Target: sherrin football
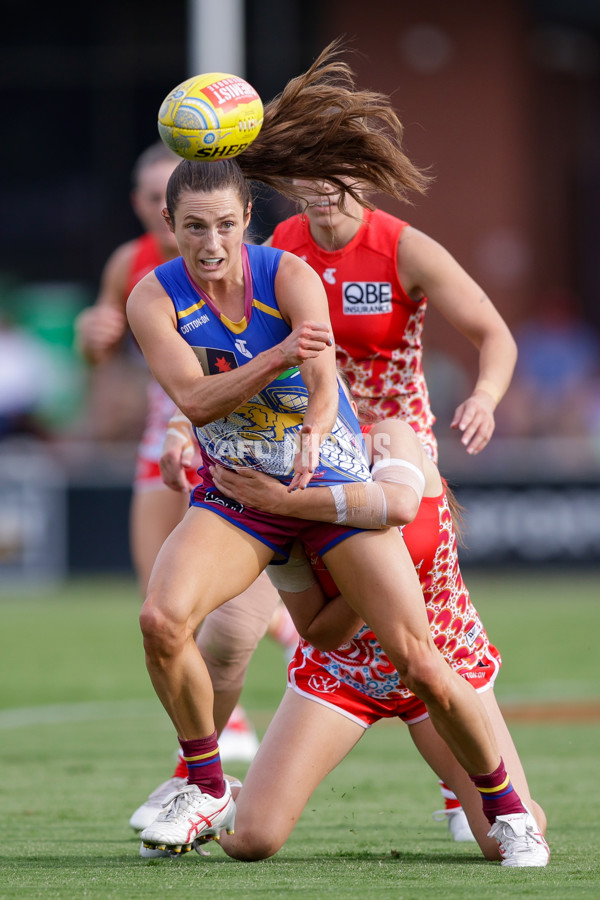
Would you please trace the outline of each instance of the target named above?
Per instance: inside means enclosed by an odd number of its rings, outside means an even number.
[[[263,105],[260,97],[253,87],[240,77],[223,73],[208,73],[195,76],[181,83],[168,94],[161,105],[158,117],[158,128],[161,139],[175,153],[186,159],[207,161],[234,157],[240,154],[259,134],[263,120]]]

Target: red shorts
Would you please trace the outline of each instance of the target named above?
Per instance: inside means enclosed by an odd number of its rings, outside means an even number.
[[[366,728],[383,718],[398,717],[408,725],[415,724],[427,718],[428,714],[425,704],[413,694],[407,697],[390,695],[385,698],[375,698],[366,693],[341,682],[325,668],[306,656],[299,645],[288,667],[288,686],[300,695],[330,708]],[[482,692],[492,687],[501,664],[501,658],[498,650],[490,643],[487,653],[473,669],[457,669],[458,673],[472,684],[477,692]]]
[[[206,482],[192,490],[190,502],[191,506],[207,509],[224,518],[240,529],[266,545],[277,554],[287,559],[292,542],[298,536],[310,550],[322,555],[342,541],[362,530],[333,524],[309,521],[295,517],[280,516],[243,506],[242,504],[220,493],[214,486]]]
[[[136,458],[136,463],[134,477],[134,491],[139,492],[150,490],[155,490],[161,488],[169,489],[163,482],[158,461],[149,460],[138,454]],[[186,468],[186,476],[192,488],[202,483],[202,477],[195,468]]]

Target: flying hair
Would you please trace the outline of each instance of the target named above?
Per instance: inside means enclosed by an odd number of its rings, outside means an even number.
[[[430,179],[409,160],[402,149],[403,127],[386,94],[356,88],[354,72],[340,57],[343,42],[339,39],[329,44],[305,73],[290,80],[282,92],[266,105],[262,129],[255,141],[236,159],[247,179],[264,183],[290,198],[302,201],[300,190],[291,183],[292,179],[324,180],[337,187],[341,194],[340,207],[346,194],[350,194],[361,206],[372,207],[372,203],[364,196],[363,191],[375,191],[403,201],[411,191],[424,192]]]

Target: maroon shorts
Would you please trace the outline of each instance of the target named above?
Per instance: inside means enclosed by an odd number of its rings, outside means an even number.
[[[333,524],[311,521],[294,517],[281,516],[261,511],[248,507],[224,495],[211,485],[206,483],[196,486],[191,495],[190,505],[212,511],[266,545],[278,555],[287,560],[290,548],[295,538],[299,537],[308,548],[321,556],[345,539],[363,530]]]

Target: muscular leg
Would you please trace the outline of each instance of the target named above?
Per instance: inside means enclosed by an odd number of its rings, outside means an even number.
[[[279,595],[264,571],[250,587],[239,596],[232,599],[209,614],[196,636],[196,642],[210,674],[214,692],[214,715],[217,732],[221,732],[240,696],[249,662],[259,642],[266,633],[274,610],[280,602]]]
[[[425,720],[410,727],[410,733],[415,745],[423,757],[433,770],[456,794],[466,814],[472,831],[485,857],[491,860],[500,860],[497,842],[487,837],[490,825],[482,811],[479,793],[465,771],[450,751],[447,745],[436,732],[430,720]],[[497,740],[500,753],[511,776],[511,781],[523,803],[532,811],[543,833],[546,829],[546,818],[542,808],[531,798],[523,767],[497,702],[492,688],[479,695],[484,706],[488,713]]]
[[[384,532],[362,532],[345,540],[326,553],[323,558],[345,599],[358,612],[373,631],[404,682],[426,705],[435,728],[470,775],[480,775],[492,772],[500,765],[500,757],[488,715],[474,689],[449,667],[433,643],[431,636],[421,589],[415,570],[403,540],[397,529],[389,529]]]
[[[162,544],[184,515],[189,503],[189,498],[163,486],[152,489],[134,491],[130,509],[130,542],[132,558],[141,593],[145,595],[151,572]]]
[[[270,724],[245,778],[244,783],[236,799],[237,809],[235,835],[221,835],[221,844],[227,854],[237,859],[249,861],[267,858],[277,852],[288,838],[313,792],[320,783],[339,763],[355,745],[365,732],[361,726],[329,708],[300,696],[288,688],[283,699]]]
[[[187,740],[203,738],[214,731],[212,683],[194,639],[197,628],[211,611],[249,587],[272,558],[272,550],[212,512],[192,507],[162,546],[150,579],[147,597],[140,615],[148,670],[156,691],[171,719],[180,738]]]

